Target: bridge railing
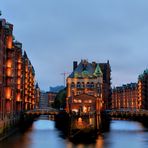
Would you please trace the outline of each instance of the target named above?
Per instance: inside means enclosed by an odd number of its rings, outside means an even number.
[[[59,111],[53,108],[37,108],[39,109],[30,110],[25,113],[27,114],[58,114]]]
[[[111,115],[116,114],[124,114],[137,115],[142,115],[140,116],[144,115],[148,116],[148,110],[141,109],[131,110],[127,109],[126,111],[126,109],[122,110],[124,109],[118,110],[114,110],[116,109],[112,110],[106,110],[107,113]]]

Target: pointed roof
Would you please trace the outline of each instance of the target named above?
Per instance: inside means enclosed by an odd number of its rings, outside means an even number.
[[[24,58],[25,58],[29,59],[28,58],[26,51],[24,49],[24,55],[23,53]]]
[[[37,88],[39,88],[38,81],[35,86]]]
[[[96,68],[93,74],[94,76],[99,77],[97,76],[102,76],[103,74],[99,65],[98,63],[96,67]]]
[[[90,77],[90,78],[94,77],[98,77],[103,75],[101,69],[99,65],[99,63],[95,63],[95,65],[93,61],[93,63],[90,63],[86,60],[81,60],[81,61],[77,67],[69,76],[71,78],[75,78],[73,77],[79,78],[83,78]]]

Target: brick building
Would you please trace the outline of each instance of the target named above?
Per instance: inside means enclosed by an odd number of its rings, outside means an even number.
[[[110,95],[108,91],[110,91],[110,82],[110,69],[109,62],[102,64],[94,62],[90,63],[86,60],[81,60],[81,61],[78,65],[76,61],[74,61],[73,66],[73,72],[68,76],[67,81],[67,94],[66,103],[67,101],[66,108],[67,111],[83,112],[83,113],[99,111],[108,107],[109,100],[109,95]],[[108,79],[107,75],[109,71],[109,78]],[[107,94],[105,93],[106,91],[107,93]]]
[[[12,120],[14,120],[18,119],[19,115],[22,111],[27,110],[34,109],[35,105],[37,101],[35,99],[36,92],[35,83],[35,72],[33,67],[25,51],[22,55],[22,44],[17,41],[14,40],[13,29],[13,25],[9,23],[7,23],[5,19],[0,19],[0,133],[2,132],[1,129],[3,129],[8,125],[9,125],[16,122]]]
[[[138,87],[137,83],[129,83],[131,84],[121,85],[123,86],[113,88],[112,93],[112,109],[121,109],[130,110],[134,110],[138,109]]]

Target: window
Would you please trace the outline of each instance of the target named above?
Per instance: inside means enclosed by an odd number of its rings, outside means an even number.
[[[80,82],[77,82],[77,88],[81,88],[81,86]]]
[[[84,88],[85,88],[85,85],[83,81],[81,87]]]
[[[87,82],[86,87],[89,88],[90,88],[90,84],[91,83]]]
[[[75,86],[74,82],[71,83],[71,88],[74,88]]]
[[[90,87],[93,88],[94,88],[94,83],[92,81]]]

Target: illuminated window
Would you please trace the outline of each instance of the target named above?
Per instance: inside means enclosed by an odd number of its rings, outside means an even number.
[[[79,103],[82,103],[82,100],[78,100]]]

